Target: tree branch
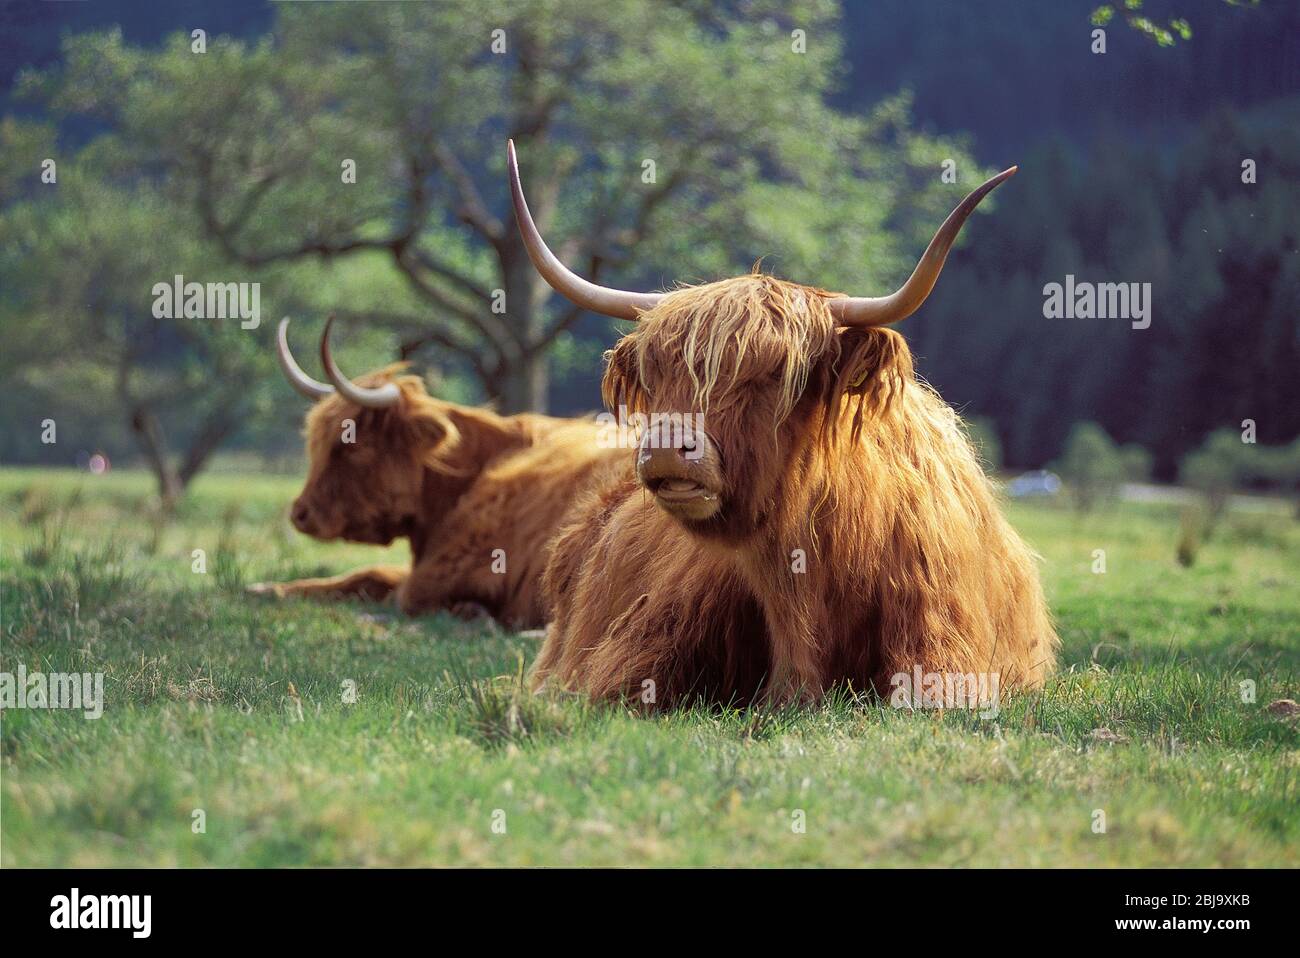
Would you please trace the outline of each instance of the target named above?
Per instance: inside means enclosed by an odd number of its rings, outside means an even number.
[[[453,283],[484,303],[490,303],[492,298],[491,292],[471,278],[436,259],[424,250],[413,247],[406,251],[406,255],[428,271]]]
[[[178,471],[177,476],[181,489],[185,489],[201,470],[213,452],[224,442],[237,426],[241,418],[237,402],[226,402],[223,398],[206,418],[187,451],[185,457]]]
[[[604,228],[605,210],[603,205],[596,210],[594,228],[599,231],[589,260],[586,275],[594,283],[606,263],[621,265],[627,262],[635,248],[646,236],[650,219],[656,209],[687,181],[686,171],[679,166],[656,189],[646,192],[634,215],[632,225],[616,234],[611,240],[623,249],[618,255],[612,255],[610,249],[611,243],[604,238],[608,235]],[[530,350],[548,348],[561,334],[574,326],[585,310],[574,306],[565,310],[555,322],[530,346]]]
[[[460,161],[444,142],[438,140],[433,143],[432,153],[434,161],[452,183],[460,199],[456,214],[461,221],[471,226],[496,248],[505,236],[505,229],[501,221],[488,210],[472,177]]]
[[[215,240],[228,258],[252,269],[309,255],[334,256],[364,250],[390,250],[409,241],[403,234],[381,239],[364,239],[356,238],[334,243],[313,239],[269,253],[255,253],[238,248],[232,235],[250,215],[257,202],[269,187],[270,181],[264,180],[250,192],[239,214],[229,223],[223,223],[216,210],[209,177],[202,175],[196,203],[205,228]]]
[[[388,251],[398,256],[411,244],[423,227],[429,211],[429,197],[425,184],[427,166],[417,156],[408,156],[408,213],[404,227],[388,236],[377,238],[356,237],[334,242],[315,238],[271,252],[256,253],[239,248],[234,237],[255,211],[257,206],[280,177],[277,173],[269,173],[260,178],[244,197],[236,214],[227,223],[222,221],[217,211],[213,191],[213,156],[205,151],[197,156],[198,182],[197,206],[206,230],[217,242],[227,257],[243,265],[254,268],[311,255],[330,257],[366,250]]]
[[[457,339],[449,330],[431,329],[426,319],[412,315],[384,312],[353,312],[339,309],[335,315],[346,320],[356,319],[391,329],[404,337],[399,346],[399,357],[404,361],[422,347],[431,343],[455,354],[469,364],[486,387],[494,381],[494,375],[483,360],[483,350],[480,345]]]
[[[429,301],[446,310],[473,328],[486,338],[499,355],[509,355],[511,351],[507,332],[497,315],[492,313],[486,306],[478,310],[472,309],[453,299],[421,275],[407,256],[397,258],[397,265],[420,294]]]

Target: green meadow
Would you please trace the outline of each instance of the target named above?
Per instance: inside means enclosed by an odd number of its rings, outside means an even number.
[[[317,543],[294,533],[284,517],[296,478],[214,474],[200,478],[172,522],[158,522],[147,475],[0,470],[0,671],[104,673],[105,707],[98,720],[70,710],[8,708],[0,721],[0,863],[5,866],[614,865],[1298,866],[1300,860],[1300,721],[1274,702],[1300,697],[1300,525],[1285,502],[1230,511],[1186,568],[1176,560],[1180,518],[1174,505],[1116,503],[1083,517],[1059,504],[1010,504],[1012,522],[1042,555],[1042,573],[1063,643],[1059,672],[1041,693],[1005,699],[996,719],[958,711],[911,712],[841,695],[814,707],[684,711],[651,719],[568,696],[530,697],[520,681],[541,640],[439,615],[411,621],[380,605],[281,602],[245,595],[246,583],[336,572],[407,552]]]

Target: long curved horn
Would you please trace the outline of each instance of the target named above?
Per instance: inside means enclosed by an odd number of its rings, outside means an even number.
[[[290,320],[286,317],[280,321],[277,336],[277,357],[281,368],[286,378],[294,389],[302,396],[312,401],[318,400],[333,393],[335,389],[308,376],[296,362],[290,351],[287,338],[287,330]]]
[[[399,401],[401,394],[399,387],[391,382],[379,387],[363,387],[355,385],[341,372],[332,357],[329,344],[329,336],[335,317],[331,315],[327,321],[320,344],[321,361],[328,377],[342,397],[362,407],[378,409],[390,407]]]
[[[552,288],[582,308],[611,317],[632,320],[638,319],[639,313],[651,309],[662,299],[664,294],[635,293],[597,285],[580,277],[567,268],[548,248],[535,225],[522,190],[513,140],[508,140],[508,169],[515,215],[528,254],[537,270]]]
[[[879,326],[898,322],[912,314],[922,305],[936,283],[950,249],[966,219],[986,195],[1017,172],[1018,167],[1013,166],[992,178],[970,193],[947,218],[930,243],[911,276],[896,292],[884,297],[847,297],[828,300],[827,305],[842,326]]]

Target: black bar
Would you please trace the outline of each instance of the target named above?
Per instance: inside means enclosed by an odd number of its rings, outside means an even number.
[[[32,939],[133,942],[143,940],[189,944],[371,944],[401,934],[484,943],[551,938],[553,944],[676,940],[688,926],[692,942],[711,937],[733,944],[739,939],[767,940],[783,926],[792,934],[841,930],[872,940],[930,945],[1029,942],[1037,934],[1051,934],[1071,943],[1115,939],[1183,942],[1196,937],[1227,947],[1260,932],[1277,936],[1293,924],[1292,874],[1263,870],[1170,871],[1158,870],[872,870],[431,870],[6,870],[2,873],[6,944]],[[75,887],[83,907],[90,896],[149,895],[149,938],[135,938],[132,929],[51,928],[57,895],[70,899]],[[1152,925],[1119,927],[1134,920]]]

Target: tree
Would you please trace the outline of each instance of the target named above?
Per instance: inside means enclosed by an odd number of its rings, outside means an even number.
[[[1286,446],[1267,447],[1243,442],[1239,432],[1229,427],[1212,432],[1202,445],[1184,458],[1180,468],[1180,479],[1185,485],[1202,493],[1206,498],[1211,526],[1221,517],[1233,492],[1250,484],[1265,484],[1293,496],[1300,488],[1300,438]]]
[[[1256,475],[1277,488],[1293,499],[1295,506],[1294,517],[1300,521],[1300,438],[1285,446],[1258,449]]]
[[[446,0],[440,3],[280,9],[274,35],[252,45],[213,37],[198,54],[187,37],[175,37],[158,53],[127,47],[116,32],[70,38],[61,70],[28,77],[24,86],[61,115],[89,115],[110,123],[136,174],[165,178],[228,260],[247,269],[358,257],[380,258],[407,283],[419,306],[368,310],[364,315],[399,331],[407,357],[428,346],[458,357],[506,412],[547,407],[548,351],[571,335],[583,313],[554,299],[529,262],[507,207],[503,142],[514,136],[537,223],[565,259],[596,281],[654,288],[667,277],[714,278],[771,254],[783,274],[853,291],[878,291],[902,279],[952,202],[985,176],[959,144],[912,131],[906,98],[887,100],[865,118],[840,114],[825,103],[841,67],[835,2],[755,0],[741,4]],[[960,175],[954,184],[938,176],[948,158]]]
[[[148,183],[122,184],[106,173],[115,167],[111,143],[101,143],[73,156],[56,148],[49,129],[8,120],[0,129],[0,149],[29,175],[0,210],[0,274],[6,276],[0,332],[7,344],[5,378],[17,383],[30,409],[55,422],[55,446],[77,443],[102,448],[103,411],[112,410],[156,478],[161,504],[169,511],[222,443],[270,404],[262,385],[272,381],[274,364],[267,349],[240,321],[158,317],[153,310],[153,285],[187,273],[221,267],[185,211]],[[57,156],[56,181],[35,186],[40,156]],[[280,282],[281,303],[289,290]]]
[[[1077,423],[1070,432],[1062,459],[1054,467],[1068,483],[1078,509],[1083,512],[1090,511],[1098,502],[1115,498],[1123,482],[1144,479],[1150,474],[1150,455],[1138,446],[1118,447],[1102,428],[1093,423]]]
[[[1183,457],[1219,425],[1250,418],[1259,422],[1260,444],[1284,444],[1300,434],[1300,337],[1294,335],[1300,288],[1294,217],[1287,214],[1300,202],[1300,126],[1273,112],[1239,118],[1218,110],[1207,116],[1170,160],[1117,140],[1098,141],[1094,155],[1081,157],[1061,143],[1027,155],[995,215],[978,225],[978,239],[956,254],[924,310],[906,325],[927,379],[969,415],[996,418],[1007,465],[1034,469],[1060,454],[1072,423],[1093,420],[1119,443],[1136,443],[1152,453],[1157,474],[1172,482]],[[1150,327],[1136,329],[1127,318],[1049,319],[1044,314],[1045,284],[1062,283],[1069,274],[1081,282],[1150,283]]]

